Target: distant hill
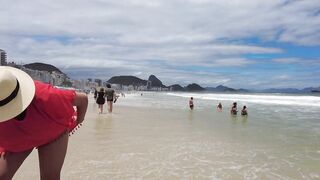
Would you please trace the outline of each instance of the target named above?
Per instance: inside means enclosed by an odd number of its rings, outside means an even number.
[[[216,91],[229,91],[231,92],[238,91],[232,88],[227,87],[227,86],[220,85],[216,87]]]
[[[54,66],[49,64],[42,63],[36,62],[37,63],[32,63],[24,65],[24,67],[35,70],[44,71],[46,71],[52,73],[53,71],[60,72],[58,73],[64,74],[61,70]]]
[[[170,89],[171,87],[173,91],[185,91],[185,89],[183,87],[178,84],[174,84],[174,85],[169,86]]]
[[[300,93],[301,91],[301,90],[294,88],[272,88],[268,89],[264,89],[263,92],[268,93]]]
[[[320,92],[320,87],[317,88],[311,87],[307,88],[302,89],[303,92]]]
[[[244,93],[251,92],[251,90],[241,88],[236,90],[239,92],[243,92]]]
[[[188,85],[185,87],[186,92],[187,91],[203,91],[206,89],[204,88],[199,85],[195,83],[193,83]]]
[[[209,91],[222,92],[234,92],[239,90],[237,90],[226,86],[220,85],[216,87],[208,87],[205,89]],[[242,91],[247,91],[244,89],[242,89]]]
[[[251,90],[254,92],[271,93],[308,93],[320,91],[320,87],[317,88],[313,87],[308,87],[306,88],[301,89],[293,88],[274,88],[259,90]]]
[[[174,84],[170,86],[168,86],[169,89],[170,88],[174,91],[202,91],[207,90],[205,91],[222,92],[241,92],[245,93],[248,92],[269,93],[309,93],[313,92],[317,93],[320,92],[320,87],[316,88],[312,87],[302,89],[290,88],[273,88],[261,90],[247,89],[236,89],[221,85],[220,85],[216,87],[208,87],[204,88],[199,85],[195,83],[193,83],[183,87],[178,84]],[[147,81],[134,76],[115,76],[109,79],[108,82],[114,84],[128,85],[141,86],[146,86],[148,81],[151,81],[151,87],[168,87],[163,84],[160,79],[159,79],[154,75],[150,75]],[[53,69],[57,70],[58,69],[53,66],[52,65]],[[41,64],[43,63],[39,63],[37,64]],[[37,63],[32,63],[35,64]]]
[[[151,86],[154,87],[164,87],[165,89],[166,86],[162,84],[162,82],[154,75],[150,75],[148,79],[148,81],[151,81]]]
[[[145,80],[143,80],[134,76],[115,76],[111,78],[106,82],[108,82],[112,84],[130,85],[139,86],[143,86],[147,85],[147,81]]]

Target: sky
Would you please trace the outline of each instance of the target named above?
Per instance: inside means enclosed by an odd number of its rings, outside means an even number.
[[[223,85],[235,88],[263,89],[268,88],[295,88],[320,87],[320,0],[169,0],[33,0],[29,1],[21,0],[0,0],[0,48],[7,52],[8,60],[21,64],[40,62],[51,64],[59,68],[74,79],[98,78],[107,80],[113,76],[126,75],[133,75],[145,80],[152,74],[156,76],[166,85],[179,84],[183,86],[192,83],[196,83],[204,87],[212,87]]]

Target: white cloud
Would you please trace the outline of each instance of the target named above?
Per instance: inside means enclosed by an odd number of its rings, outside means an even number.
[[[296,1],[287,1],[271,0],[267,1],[245,0],[173,0],[169,1],[161,0],[127,0],[123,1],[109,0],[73,0],[65,1],[61,0],[49,1],[35,0],[31,1],[15,0],[4,0],[0,9],[0,48],[7,50],[9,59],[25,63],[40,61],[67,68],[83,67],[98,68],[105,68],[112,72],[126,72],[143,76],[144,72],[161,74],[167,69],[176,77],[177,81],[185,83],[200,78],[204,84],[215,83],[230,83],[230,85],[239,85],[227,74],[214,74],[190,75],[185,71],[181,72],[182,66],[219,67],[226,67],[241,68],[258,63],[243,57],[247,54],[270,54],[283,53],[283,49],[259,46],[237,40],[256,37],[264,41],[287,42],[300,45],[320,45],[320,18],[319,14],[320,0]],[[294,58],[288,59],[275,59],[275,63],[296,63],[300,60]],[[162,75],[164,81],[170,82],[172,78],[168,76]],[[201,74],[201,70],[192,72],[192,74]],[[159,69],[155,68],[154,63],[158,65]]]

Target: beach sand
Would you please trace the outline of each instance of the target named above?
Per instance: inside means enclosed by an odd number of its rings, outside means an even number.
[[[188,134],[190,126],[183,122],[185,117],[179,117],[180,113],[170,110],[149,109],[136,107],[120,106],[118,108],[116,103],[112,114],[107,113],[105,105],[104,114],[98,114],[98,107],[91,99],[83,126],[70,136],[68,150],[64,165],[62,172],[62,179],[111,179],[152,178],[157,177],[160,172],[166,170],[159,167],[157,161],[164,159],[168,155],[162,144],[172,143],[171,137],[180,136],[182,134]],[[37,151],[35,148],[29,157],[28,157],[15,175],[14,179],[39,179],[39,173]],[[173,119],[166,119],[166,113],[175,119],[180,119],[181,124],[174,124],[169,122]],[[179,136],[175,131],[178,127],[180,129]]]

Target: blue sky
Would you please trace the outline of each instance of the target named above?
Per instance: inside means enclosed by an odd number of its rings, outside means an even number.
[[[294,87],[299,88],[320,86],[320,0],[271,0],[267,1],[251,0],[127,0],[120,1],[112,0],[67,0],[44,1],[38,0],[29,1],[17,0],[1,0],[5,6],[0,6],[0,48],[7,52],[9,60],[19,63],[44,62],[58,67],[75,79],[86,78],[100,78],[106,80],[113,76],[122,75],[133,75],[146,80],[153,73],[167,85],[176,84],[186,85],[193,82],[205,87],[223,85],[236,88],[253,88],[257,89]]]

